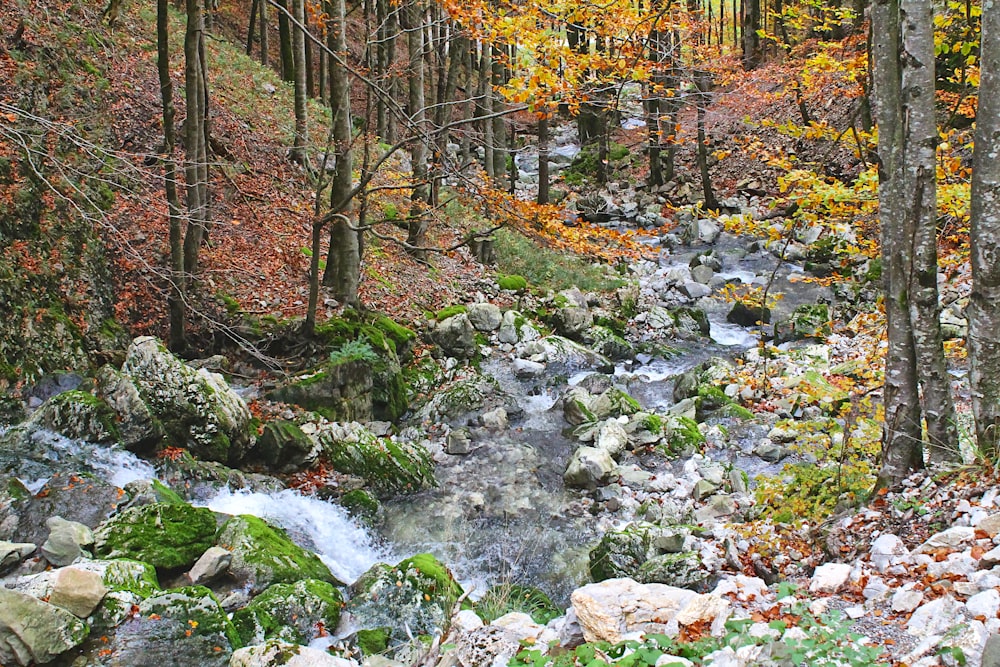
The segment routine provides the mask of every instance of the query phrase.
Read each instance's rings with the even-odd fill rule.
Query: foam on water
[[[713,321],[710,318],[710,336],[712,340],[721,345],[728,346],[751,347],[756,343],[756,337],[743,327],[738,325],[728,323]]]
[[[351,520],[342,508],[319,499],[304,496],[292,490],[285,490],[275,493],[236,491],[224,488],[213,497],[197,503],[218,512],[229,514],[249,514],[263,519],[286,530],[298,544],[316,553],[330,569],[334,576],[346,583],[353,582],[376,562],[396,562],[396,558],[385,548],[375,543],[369,533]]]

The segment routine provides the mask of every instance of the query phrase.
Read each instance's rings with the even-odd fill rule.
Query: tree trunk
[[[189,292],[193,276],[197,273],[200,247],[207,231],[208,219],[208,152],[206,134],[206,97],[207,85],[204,77],[205,67],[202,61],[203,47],[203,9],[202,0],[186,0],[187,22],[185,37],[185,91],[187,114],[185,125],[185,140],[186,162],[185,166],[186,198],[189,219],[183,245],[185,282],[184,289],[185,293]]]
[[[289,18],[285,11],[278,10],[281,69],[282,79],[288,82],[294,82],[295,76],[294,58],[292,42],[292,33]],[[288,0],[276,0],[277,4],[284,10],[288,10]]]
[[[480,47],[479,87],[477,93],[479,100],[476,111],[477,115],[481,117],[488,116],[492,111],[492,104],[493,92],[491,82],[491,74],[492,68],[490,56],[490,48],[487,43],[481,42]],[[493,123],[488,117],[482,121],[482,129],[484,152],[484,167],[487,177],[492,181],[497,177],[494,168],[494,148]]]
[[[921,412],[917,380],[916,359],[909,313],[908,284],[912,268],[910,240],[914,234],[905,211],[907,194],[903,189],[902,176],[904,136],[901,77],[899,0],[876,0],[873,6],[872,21],[875,99],[878,128],[879,186],[879,205],[887,334],[884,397],[884,427],[882,441],[882,463],[876,488],[887,488],[923,466]]]
[[[299,26],[304,26],[305,11],[304,10],[305,0],[292,0],[294,17],[298,25],[291,25],[292,35],[294,82],[294,104],[295,124],[293,145],[290,157],[294,161],[303,164],[307,164],[308,124],[306,63],[305,56],[305,35],[303,29]]]
[[[422,249],[426,241],[427,222],[425,209],[429,194],[428,182],[427,145],[429,141],[426,119],[423,58],[424,44],[423,12],[418,0],[410,0],[400,10],[401,26],[407,37],[408,65],[407,69],[408,97],[410,131],[416,136],[410,150],[413,185],[407,235],[408,252],[419,259],[426,260],[426,251]]]
[[[253,50],[253,43],[255,38],[256,24],[259,4],[263,1],[266,2],[266,0],[253,0],[249,13],[249,24],[247,32],[246,49],[246,56],[252,56]]]
[[[549,138],[549,123],[548,114],[543,112],[538,121],[538,181],[537,204],[549,204],[550,177],[549,172],[549,157],[550,153]]]
[[[742,7],[743,12],[742,55],[742,63],[745,70],[753,70],[761,64],[762,58],[761,42],[758,32],[761,28],[761,0],[743,0]]]
[[[259,0],[259,32],[260,54],[260,62],[263,67],[267,67],[269,64],[268,16],[267,11],[268,4],[268,0]]]
[[[978,449],[991,462],[995,462],[1000,448],[1000,260],[1000,174],[1000,83],[1000,6],[993,3],[982,6],[981,77],[974,143],[971,200],[971,253],[973,284],[968,310],[969,334],[970,379]]]
[[[331,211],[346,214],[351,208],[349,198],[352,187],[353,158],[352,149],[352,126],[350,108],[350,84],[347,68],[331,60],[330,81],[335,166],[330,197]],[[358,305],[358,292],[360,277],[360,245],[359,232],[353,229],[346,218],[339,218],[332,223],[326,270],[323,279],[324,284],[332,288],[334,297],[340,303],[354,306]],[[331,50],[340,54],[346,54],[345,0],[333,0],[327,4],[331,20],[329,37]]]
[[[164,181],[169,223],[170,267],[168,300],[169,320],[169,348],[177,353],[186,348],[186,310],[184,288],[184,260],[180,203],[176,184],[177,172],[174,158],[175,136],[173,86],[170,74],[169,49],[169,20],[167,0],[157,0],[157,38],[158,58],[157,62],[162,106],[162,117],[164,137]]]
[[[912,331],[931,463],[959,460],[957,427],[940,327],[940,310],[937,281],[938,270],[937,255],[936,149],[938,135],[935,116],[935,51],[931,0],[900,0],[901,32],[903,52],[901,76],[904,128],[904,163],[903,192],[908,193],[906,215],[912,222],[912,268],[908,278],[909,314]]]
[[[699,92],[696,104],[697,112],[697,147],[696,156],[701,178],[704,198],[704,206],[706,210],[717,210],[719,205],[714,193],[708,168],[708,148],[705,127],[705,111],[710,99],[710,76],[706,73],[697,73],[694,78]]]
[[[501,95],[495,94],[492,97],[492,111],[494,115],[492,119],[493,131],[492,129],[494,147],[493,154],[493,171],[498,187],[503,187],[503,181],[507,173],[508,147],[506,120],[501,114],[504,108],[504,102]],[[493,89],[499,89],[505,82],[505,70],[502,58],[502,52],[498,47],[494,46],[491,81]]]

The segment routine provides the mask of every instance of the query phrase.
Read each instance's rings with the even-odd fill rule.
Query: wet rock
[[[446,441],[445,449],[446,453],[453,455],[464,455],[468,454],[472,451],[473,447],[471,436],[467,428],[460,428],[449,431]]]
[[[720,487],[720,485],[705,479],[700,479],[695,484],[692,490],[691,497],[696,501],[701,502],[716,492]]]
[[[592,347],[596,352],[610,359],[617,361],[634,359],[636,354],[635,350],[631,344],[606,327],[595,325],[589,331],[587,336]]]
[[[57,395],[45,401],[29,418],[28,426],[47,429],[73,439],[78,439],[97,443],[110,444],[118,439],[119,433],[114,412],[104,401],[89,392],[78,390],[72,390]]]
[[[498,339],[500,343],[515,344],[519,341],[518,330],[519,319],[523,319],[517,311],[509,310],[503,314],[498,334]]]
[[[152,337],[135,338],[128,350],[122,373],[132,381],[155,417],[160,421],[173,444],[186,446],[200,458],[221,462],[241,460],[252,442],[250,430],[251,415],[245,403],[229,386],[221,375],[191,368],[169,353],[161,343]]]
[[[790,450],[786,447],[769,442],[765,442],[758,445],[754,448],[754,454],[769,463],[778,463],[790,454]]]
[[[680,286],[679,289],[682,293],[690,299],[695,300],[710,295],[713,290],[706,284],[701,282],[687,281]]]
[[[328,582],[306,579],[294,583],[273,585],[252,600],[251,604],[233,614],[233,623],[244,645],[262,644],[267,640],[276,639],[297,644],[307,644],[317,637],[336,630],[344,600],[339,591]]]
[[[198,508],[183,504],[157,503],[127,509],[119,513],[97,528],[94,533],[95,555],[101,558],[133,558],[163,569],[189,567],[212,545],[216,530],[215,514],[207,508]]]
[[[545,372],[546,368],[544,364],[520,358],[515,358],[512,363],[515,376],[519,378],[527,378],[540,376]]]
[[[88,633],[87,625],[68,611],[25,594],[0,587],[0,664],[17,665],[44,664],[83,642]]]
[[[493,304],[489,303],[478,303],[468,306],[467,313],[470,322],[477,331],[484,332],[491,332],[496,331],[500,328],[502,320],[502,314],[500,308]]]
[[[483,427],[491,431],[503,431],[507,429],[509,425],[508,416],[506,410],[501,406],[480,415],[480,421]]]
[[[808,338],[823,339],[832,332],[830,321],[829,307],[825,304],[807,304],[799,306],[794,310],[789,318],[775,324],[774,333],[775,343],[803,340]]]
[[[215,579],[227,570],[232,560],[232,554],[227,550],[217,546],[212,546],[204,552],[188,573],[188,579],[195,585],[203,585]]]
[[[230,551],[232,555],[229,572],[255,592],[261,591],[276,583],[287,583],[309,578],[338,584],[326,565],[314,554],[300,547],[290,540],[283,530],[271,526],[261,519],[247,514],[230,518],[219,530],[217,541],[218,545]]]
[[[615,419],[609,419],[600,426],[595,439],[595,446],[605,451],[614,458],[618,457],[625,451],[628,440],[628,436],[623,426]]]
[[[256,446],[252,453],[252,460],[261,463],[269,470],[287,473],[297,471],[315,459],[319,450],[314,441],[308,437],[296,423],[289,421],[274,421],[266,423],[262,434],[258,437]]]
[[[585,306],[570,305],[557,309],[552,317],[552,323],[557,333],[573,340],[583,340],[594,323],[593,313]]]
[[[766,323],[770,322],[771,314],[770,309],[746,304],[740,301],[736,301],[727,315],[727,322],[745,327],[752,327],[757,326],[758,322]]]
[[[126,449],[137,453],[146,454],[154,452],[164,444],[165,431],[163,425],[143,399],[136,384],[119,371],[109,366],[104,366],[98,371],[97,378],[98,393],[115,413],[119,441]]]
[[[41,548],[41,552],[48,562],[57,566],[69,565],[83,554],[85,549],[91,548],[95,541],[95,537],[90,528],[83,524],[73,521],[68,521],[58,516],[54,516],[45,521],[50,531],[48,538]]]
[[[710,266],[704,265],[699,265],[691,268],[691,277],[694,282],[707,285],[715,274],[715,271]]]
[[[327,459],[336,470],[363,478],[368,486],[380,493],[398,493],[417,490],[427,484],[433,484],[434,468],[432,459],[422,444],[399,438],[378,438],[365,427],[358,423],[338,424],[323,424],[315,435]]]

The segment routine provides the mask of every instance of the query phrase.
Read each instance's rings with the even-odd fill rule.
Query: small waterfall
[[[350,584],[377,562],[394,562],[398,560],[385,548],[375,543],[365,529],[353,522],[342,508],[319,499],[305,496],[288,489],[275,493],[236,491],[224,487],[214,496],[196,503],[218,512],[229,514],[249,514],[263,519],[287,531],[295,542],[317,554],[337,578]]]

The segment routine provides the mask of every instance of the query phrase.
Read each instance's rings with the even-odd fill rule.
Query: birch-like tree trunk
[[[904,120],[903,191],[906,195],[908,227],[912,227],[912,264],[908,282],[910,319],[931,462],[954,461],[958,459],[958,434],[940,326],[940,310],[937,279],[938,271],[937,253],[936,150],[938,134],[935,116],[935,51],[931,0],[900,0],[902,52],[901,65],[902,116]]]
[[[979,450],[995,462],[1000,446],[1000,6],[995,2],[985,2],[982,9],[981,62],[980,92],[974,139],[974,149],[971,191],[971,254],[973,285],[968,309],[969,325],[968,339],[973,410]]]
[[[185,98],[187,114],[185,122],[185,166],[186,200],[189,218],[183,246],[185,286],[185,293],[190,286],[193,277],[197,272],[200,247],[207,231],[208,221],[208,143],[206,135],[207,85],[204,75],[206,69],[202,60],[203,50],[204,17],[202,0],[186,0],[187,18],[184,49],[185,55]]]
[[[291,25],[292,37],[292,48],[294,79],[294,109],[295,121],[293,145],[291,153],[291,159],[302,164],[306,164],[307,156],[308,131],[307,90],[305,47],[305,35],[302,26],[305,26],[305,0],[292,0],[293,14],[297,25]]]

